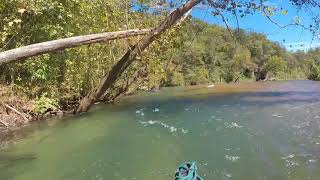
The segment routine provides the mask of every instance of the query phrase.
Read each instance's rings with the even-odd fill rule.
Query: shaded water
[[[320,83],[308,81],[293,81],[286,82],[249,83],[217,86],[212,88],[201,87],[179,88],[171,88],[165,89],[158,93],[147,93],[127,98],[115,105],[98,105],[90,113],[77,117],[68,118],[58,121],[54,121],[54,125],[40,124],[39,126],[25,129],[27,137],[17,140],[15,144],[8,146],[0,150],[0,180],[32,180],[36,179],[55,180],[67,179],[74,180],[102,179],[129,180],[137,179],[146,180],[172,180],[175,169],[179,163],[190,160],[197,161],[201,175],[206,179],[223,180],[231,179],[238,180],[319,180],[320,174]]]

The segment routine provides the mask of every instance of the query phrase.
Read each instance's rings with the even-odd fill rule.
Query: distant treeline
[[[171,73],[169,84],[173,85],[198,84],[212,82],[233,82],[242,79],[250,79],[263,80],[264,78],[289,79],[307,79],[318,80],[320,56],[320,49],[316,49],[305,52],[301,51],[295,52],[289,52],[278,43],[268,40],[265,35],[257,33],[249,33],[242,29],[229,32],[226,28],[214,25],[210,25],[199,20],[191,19],[191,22],[185,23],[183,30],[184,34],[178,39],[182,41],[180,46],[175,49],[173,64],[176,65]],[[193,36],[197,37],[192,41]]]

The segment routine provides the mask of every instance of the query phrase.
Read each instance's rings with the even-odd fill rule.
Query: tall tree
[[[195,6],[203,0],[188,0],[187,2],[175,10],[163,21],[156,27],[151,31],[151,33],[141,40],[127,51],[126,53],[112,68],[102,79],[97,87],[92,90],[88,95],[81,100],[79,106],[75,112],[80,113],[88,111],[92,105],[94,103],[101,98],[102,95],[115,84],[117,80],[120,76],[132,63],[136,58],[138,56],[158,37],[166,30],[171,27],[175,24],[187,13]]]

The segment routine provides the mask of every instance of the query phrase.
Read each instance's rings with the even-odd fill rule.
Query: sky
[[[316,37],[312,41],[313,37],[311,32],[300,27],[296,26],[292,26],[285,28],[281,28],[273,23],[260,13],[256,13],[253,15],[248,15],[243,18],[239,18],[239,24],[240,28],[244,29],[250,32],[257,32],[262,33],[266,35],[268,39],[278,42],[282,45],[287,49],[291,51],[303,50],[307,50],[311,48],[320,47],[320,36]],[[302,24],[308,24],[310,21],[310,16],[306,11],[300,10],[293,6],[291,4],[288,0],[271,0],[266,2],[266,5],[270,5],[278,7],[282,7],[288,11],[287,15],[279,13],[271,17],[280,24],[284,25],[292,23],[297,16],[300,19]],[[210,13],[210,8],[208,11],[208,7],[198,6],[192,10],[192,16],[205,21],[211,24],[215,24],[225,26],[220,17],[219,16],[215,17]],[[228,25],[235,29],[237,26],[235,17],[231,16],[226,16],[229,20]],[[315,12],[320,12],[320,11],[315,10]],[[315,0],[319,1],[320,4],[320,0]]]

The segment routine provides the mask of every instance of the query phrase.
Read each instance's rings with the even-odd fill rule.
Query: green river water
[[[206,180],[320,180],[320,83],[308,81],[290,81],[282,82],[246,83],[230,85],[220,85],[213,87],[166,88],[157,93],[145,93],[125,98],[117,104],[111,105],[97,105],[89,113],[74,117],[66,117],[62,119],[36,124],[10,134],[12,140],[0,149],[0,180],[142,180],[173,180],[175,169],[183,161],[197,161],[200,175]]]

